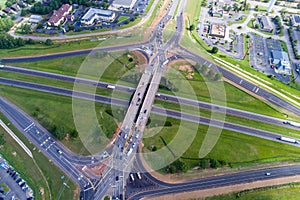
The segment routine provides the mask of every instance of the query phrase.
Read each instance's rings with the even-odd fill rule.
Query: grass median
[[[162,118],[171,125],[163,127],[160,125],[150,124],[144,134],[146,138],[143,139],[144,146],[143,151],[146,152],[150,152],[155,145],[155,150],[157,151],[164,147],[168,146],[169,150],[174,152],[175,156],[179,156],[179,160],[184,163],[189,170],[198,170],[205,169],[200,167],[201,159],[198,155],[200,149],[203,144],[204,138],[207,134],[213,134],[213,137],[219,137],[215,132],[221,132],[220,136],[216,144],[212,149],[205,157],[207,159],[217,160],[218,162],[223,163],[223,167],[229,167],[234,168],[244,166],[248,166],[257,165],[261,163],[266,163],[288,161],[299,161],[299,156],[300,148],[280,143],[238,133],[233,131],[221,130],[217,128],[213,128],[213,131],[208,132],[208,126],[202,125],[196,125],[190,122],[180,121],[176,119],[168,118],[164,118],[161,116],[151,115],[151,121],[160,121]],[[179,135],[185,135],[189,133],[194,137],[191,144],[186,144],[186,140],[181,140],[180,144],[174,145],[176,144],[170,143],[175,141],[175,137],[179,137]],[[187,150],[182,153],[184,154],[179,154],[177,148],[187,145]],[[167,167],[160,170],[160,172],[165,173],[169,172]],[[150,162],[150,165],[155,164]]]

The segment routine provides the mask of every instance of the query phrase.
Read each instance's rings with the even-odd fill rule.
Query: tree
[[[45,42],[45,45],[49,46],[53,45],[53,41],[51,39],[47,39]]]
[[[216,54],[218,51],[219,50],[218,47],[216,47],[214,46],[211,51],[212,54]]]
[[[189,30],[191,31],[195,30],[195,25],[193,23],[191,26],[190,24]]]
[[[31,33],[32,32],[31,27],[29,24],[22,24],[20,28],[22,33],[27,34]]]
[[[215,169],[221,166],[220,165],[220,164],[218,160],[212,159],[211,158],[210,163],[211,167]]]
[[[202,159],[201,159],[199,164],[202,169],[206,169],[209,168],[210,164],[209,159],[204,159],[206,158]]]
[[[74,129],[70,132],[70,136],[74,138],[77,138],[78,136],[78,131]]]

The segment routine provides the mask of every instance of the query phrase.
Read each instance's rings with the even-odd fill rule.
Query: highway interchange
[[[105,176],[101,177],[90,177],[82,171],[82,166],[99,164],[103,158],[107,155],[106,153],[90,156],[83,156],[75,155],[67,149],[47,131],[25,113],[5,99],[0,97],[0,109],[19,130],[74,181],[81,187],[81,199],[101,199],[112,185],[118,183],[112,194],[116,196],[125,198],[124,188],[134,158],[134,154],[125,162],[121,162],[117,159],[113,159],[114,164],[119,165],[117,169],[129,168],[127,172],[108,169]],[[266,116],[235,109],[220,106],[179,97],[163,94],[157,95],[156,92],[160,77],[156,81],[153,74],[151,79],[147,79],[147,82],[154,81],[157,85],[151,83],[149,88],[138,88],[135,92],[131,105],[137,105],[139,92],[143,92],[145,96],[142,102],[149,101],[148,103],[141,103],[141,109],[134,106],[134,112],[129,108],[130,117],[138,115],[137,120],[131,118],[123,123],[123,131],[112,150],[112,157],[116,156],[120,158],[119,150],[128,141],[124,139],[126,132],[130,132],[134,120],[139,124],[139,120],[143,119],[144,124],[136,126],[139,130],[134,132],[133,135],[141,134],[132,141],[130,145],[136,144],[140,141],[145,123],[151,111],[157,114],[165,114],[172,117],[208,125],[212,125],[226,129],[275,141],[282,142],[278,140],[279,135],[272,133],[239,125],[223,122],[176,111],[155,107],[151,108],[155,95],[157,99],[167,100],[173,102],[184,102],[185,104],[207,109],[212,109],[219,112],[225,112],[234,115],[278,125],[293,128],[283,124],[282,120]],[[266,170],[258,170],[196,180],[179,184],[167,184],[155,179],[148,174],[144,174],[160,186],[154,190],[151,190],[132,195],[129,199],[139,199],[146,196],[151,196],[202,189],[266,179],[300,174],[300,166],[288,167],[268,169],[273,175],[265,178]],[[178,43],[183,27],[183,19],[181,14],[183,11],[185,1],[180,1],[180,8],[177,14],[177,30],[170,40],[165,44],[164,48],[158,48],[158,59],[154,59],[156,70],[147,72],[156,74],[157,70],[161,70],[159,74],[163,72],[163,62],[167,59],[164,55],[164,51],[172,44],[178,47],[181,54],[175,56],[207,64],[211,67],[218,69],[222,73],[224,77],[237,84],[249,91],[253,92],[278,106],[286,109],[300,116],[300,109],[281,99],[269,92],[265,90],[202,58],[181,47]],[[82,92],[76,92],[66,89],[19,81],[0,78],[0,83],[2,84],[25,88],[63,95],[97,101],[103,103],[115,104],[119,106],[128,107],[128,102],[123,100],[97,95],[89,94]],[[76,80],[72,77],[33,70],[28,70],[7,66],[5,66],[2,70],[67,81],[72,82],[79,81],[83,84],[87,84],[104,88],[109,84],[85,79]],[[153,35],[148,42],[142,44],[126,45],[102,48],[97,49],[100,51],[111,51],[123,49],[134,49],[138,48],[142,45],[149,45],[155,42],[158,46],[162,45],[160,38],[156,38],[156,33],[163,30],[162,23],[166,23],[173,15],[166,14],[156,28]],[[81,50],[83,51],[72,52],[28,58],[12,59],[1,59],[6,63],[31,61],[86,54],[92,50]],[[115,89],[126,92],[132,91],[132,89],[118,84]],[[128,152],[132,147],[136,152],[138,145],[134,146],[129,146]],[[146,93],[146,89],[150,89],[150,93]],[[116,180],[117,176],[123,179]],[[173,4],[172,9],[177,5]],[[131,112],[136,113],[133,116]],[[95,188],[95,185],[101,186]],[[138,158],[136,162],[140,162]]]

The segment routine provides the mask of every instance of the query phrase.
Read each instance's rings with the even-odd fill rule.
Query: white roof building
[[[81,19],[81,23],[88,25],[92,25],[95,21],[107,21],[105,22],[113,21],[115,18],[116,17],[115,12],[108,10],[99,9],[93,8],[89,8],[88,10]]]
[[[132,9],[132,8],[136,2],[138,0],[114,0],[112,4],[112,7],[114,7],[118,9],[122,8],[127,9]]]

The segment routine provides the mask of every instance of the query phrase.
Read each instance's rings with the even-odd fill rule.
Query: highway
[[[295,127],[283,124],[285,120],[255,113],[223,106],[218,105],[200,101],[190,99],[178,96],[175,96],[161,93],[157,93],[156,98],[157,99],[169,102],[173,102],[205,109],[210,110],[214,112],[219,112],[240,117],[276,125],[294,129],[300,129]],[[84,84],[92,86],[96,86],[100,88],[104,88],[107,89],[107,87],[110,83],[75,77],[71,76],[46,72],[41,71],[10,66],[3,66],[0,70],[17,73],[24,74],[41,77],[48,78],[70,82],[74,83],[75,82],[79,84]],[[114,90],[124,92],[132,93],[136,89],[126,86],[120,85],[116,85]],[[110,102],[107,99],[106,102]]]
[[[251,171],[237,173],[212,177],[199,179],[192,181],[181,183],[175,184],[171,184],[165,183],[161,184],[161,182],[157,180],[161,185],[161,188],[156,190],[146,191],[138,193],[127,198],[134,200],[140,199],[146,197],[153,197],[162,195],[171,194],[196,190],[206,189],[219,187],[251,182],[271,179],[283,177],[287,177],[296,175],[300,175],[300,166],[286,166],[284,167],[276,167],[267,169],[263,169]],[[266,176],[266,173],[270,173],[270,176]]]
[[[189,114],[182,112],[164,108],[156,106],[152,106],[152,111],[154,114],[163,115],[179,119],[197,123],[212,126],[229,130],[266,139],[278,142],[280,142],[296,146],[300,146],[298,145],[284,142],[278,139],[281,135],[249,127],[231,123],[216,120],[212,120],[208,118],[198,116]],[[94,101],[102,103],[111,104],[127,108],[129,103],[125,100],[122,100],[100,95],[94,95],[82,92],[75,92],[71,90],[58,88],[53,86],[48,86],[20,81],[0,78],[0,84],[3,84],[18,87],[36,90],[51,93],[72,97],[72,93],[75,97],[87,100]],[[279,118],[277,122],[275,118],[261,116],[266,122],[271,121],[278,123],[276,124],[292,128],[294,127],[284,124]],[[130,124],[128,124],[127,131],[133,124],[134,119],[131,117],[136,115],[131,115]],[[134,104],[133,100],[130,104]],[[246,111],[245,114],[250,115]]]

